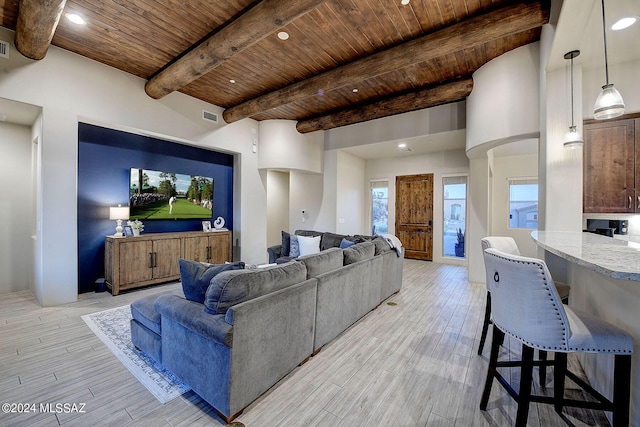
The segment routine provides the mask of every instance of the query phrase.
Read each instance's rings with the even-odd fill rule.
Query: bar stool
[[[493,339],[486,382],[480,404],[480,410],[486,410],[494,377],[505,388],[518,404],[515,426],[526,426],[530,401],[554,404],[556,412],[561,413],[564,406],[575,406],[613,412],[613,427],[627,426],[629,421],[629,410],[631,363],[631,355],[633,351],[633,338],[625,331],[582,311],[563,305],[550,274],[544,261],[510,254],[490,248],[483,251],[487,275],[490,279],[487,284],[492,300]],[[615,356],[613,399],[608,400],[567,368],[567,353],[607,353]],[[556,358],[543,364],[554,366],[554,397],[531,395],[532,367],[544,363],[532,360],[534,349],[556,352]],[[498,361],[500,342],[506,334],[523,344],[521,361]],[[567,376],[598,401],[587,402],[564,398],[564,383]],[[498,371],[499,367],[521,367],[519,392],[515,391],[507,381]]]
[[[505,253],[513,255],[520,255],[518,247],[515,241],[512,237],[504,236],[489,236],[481,239],[481,243],[483,251],[488,248],[493,248]],[[478,349],[478,355],[482,355],[483,348],[485,343],[489,325],[491,322],[491,295],[488,289],[488,283],[490,279],[487,275],[487,284],[486,305],[485,309],[482,333]],[[556,281],[554,282],[559,295],[563,303],[568,304],[570,289],[570,285]],[[542,366],[539,371],[539,379],[542,387],[546,382],[546,370]],[[539,353],[539,358],[543,361],[547,360],[547,352],[542,349]]]

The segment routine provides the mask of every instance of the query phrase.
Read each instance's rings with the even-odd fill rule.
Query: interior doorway
[[[433,255],[433,174],[421,174],[417,175],[396,176],[396,228],[395,233],[405,249],[405,257],[415,259],[432,261]]]

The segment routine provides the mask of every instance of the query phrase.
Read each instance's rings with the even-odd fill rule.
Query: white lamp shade
[[[583,141],[580,135],[577,131],[576,126],[571,126],[564,139],[564,147],[569,148],[577,148],[583,146]]]
[[[110,207],[109,219],[112,220],[124,220],[129,218],[129,207],[127,206],[125,207],[119,206],[115,207]]]
[[[621,95],[615,88],[613,84],[607,84],[602,86],[602,90],[596,100],[594,107],[594,118],[600,120],[614,118],[623,115],[625,111],[625,105]]]

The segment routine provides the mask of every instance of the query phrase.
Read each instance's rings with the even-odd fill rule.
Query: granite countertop
[[[634,281],[640,281],[640,244],[586,232],[565,232],[543,231],[533,231],[530,236],[542,248],[562,258],[615,279]]]

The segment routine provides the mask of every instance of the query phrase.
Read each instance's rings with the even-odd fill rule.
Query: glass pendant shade
[[[596,100],[594,108],[594,118],[600,120],[614,118],[623,115],[625,111],[625,105],[622,96],[615,88],[613,84],[607,84],[602,87],[602,90]]]
[[[576,126],[571,126],[569,130],[566,134],[564,138],[564,148],[577,148],[583,146],[583,141],[580,135],[577,130]]]
[[[615,89],[613,84],[609,82],[606,29],[605,7],[604,0],[601,0],[602,8],[602,16],[603,34],[604,48],[605,70],[606,82],[596,100],[594,107],[594,118],[600,120],[615,118],[624,114],[625,110],[624,102],[619,92]]]

